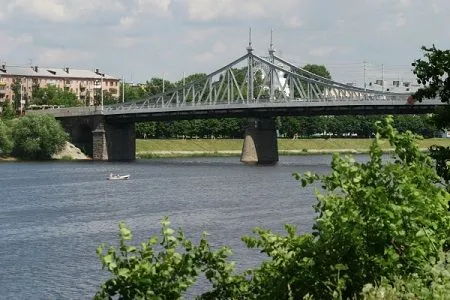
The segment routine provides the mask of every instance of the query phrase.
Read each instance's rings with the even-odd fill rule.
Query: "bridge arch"
[[[72,142],[75,146],[81,149],[81,151],[90,157],[93,157],[93,126],[87,122],[83,122],[73,126],[70,134]]]

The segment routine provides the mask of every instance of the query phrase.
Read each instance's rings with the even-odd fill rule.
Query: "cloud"
[[[450,48],[450,21],[445,13],[450,10],[450,2],[446,0],[417,1],[409,0],[349,0],[343,1],[279,0],[106,0],[4,0],[5,4],[0,7],[0,57],[9,63],[22,64],[30,59],[47,64],[65,65],[67,60],[74,67],[99,67],[112,74],[133,74],[133,81],[149,79],[154,74],[167,74],[168,78],[179,79],[182,73],[210,72],[227,64],[246,53],[248,41],[248,28],[252,27],[252,40],[255,54],[266,55],[270,37],[270,29],[274,30],[274,45],[279,55],[295,59],[298,64],[316,63],[328,65],[334,77],[343,81],[355,81],[362,76],[362,67],[356,72],[342,66],[339,62],[361,62],[365,60],[378,65],[402,65],[408,70],[411,61],[422,56],[420,46],[434,43],[441,48]]]
[[[8,34],[8,32],[0,30],[0,41],[2,41],[2,45],[0,51],[0,57],[2,54],[5,55],[12,53],[14,49],[18,47],[31,44],[33,42],[33,38],[31,34],[27,33],[24,33],[16,36],[12,36]]]
[[[322,57],[330,55],[335,49],[335,47],[318,47],[320,48],[315,48],[310,50],[310,52],[309,52],[311,56],[320,57]]]
[[[38,55],[36,63],[44,65],[51,66],[76,62],[85,61],[94,58],[94,54],[86,51],[78,51],[63,49],[45,49]]]

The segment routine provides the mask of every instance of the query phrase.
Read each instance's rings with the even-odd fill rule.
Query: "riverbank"
[[[136,142],[136,154],[137,158],[157,158],[186,157],[239,156],[241,153],[243,139],[172,139],[168,140],[156,139],[138,139]],[[372,142],[372,139],[278,139],[279,155],[299,155],[341,153],[367,153]],[[450,139],[438,138],[418,140],[419,147],[426,152],[431,145],[437,145],[450,147]],[[381,146],[384,152],[391,152],[392,150],[387,141],[382,141]]]
[[[71,143],[67,141],[62,150],[52,156],[52,159],[57,160],[91,160],[91,158],[85,154],[78,148]],[[0,161],[18,161],[18,159],[14,157],[6,156],[0,156]]]

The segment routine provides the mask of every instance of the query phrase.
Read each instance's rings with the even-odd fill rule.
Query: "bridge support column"
[[[92,131],[93,150],[92,155],[93,160],[112,161],[131,161],[135,160],[135,151],[136,147],[135,136],[135,127],[134,123],[107,123],[105,119],[101,118],[95,120],[95,130]]]
[[[249,164],[258,164],[267,165],[276,164],[279,159],[278,153],[277,136],[274,118],[265,118],[263,119],[249,119],[249,121],[245,133],[244,142],[241,155],[241,162]]]
[[[108,158],[109,161],[135,161],[136,144],[135,127],[134,121],[130,123],[106,123],[106,135]]]
[[[104,128],[104,124],[103,122],[97,125],[99,126],[94,130],[92,132],[93,144],[92,155],[92,159],[95,160],[108,160],[108,155],[106,137],[106,132]]]

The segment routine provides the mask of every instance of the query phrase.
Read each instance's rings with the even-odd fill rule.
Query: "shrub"
[[[65,143],[68,137],[59,122],[54,117],[47,115],[30,114],[20,118],[13,123],[12,133],[14,144],[13,155],[21,159],[29,159],[33,160],[50,159],[53,154],[61,150]]]

